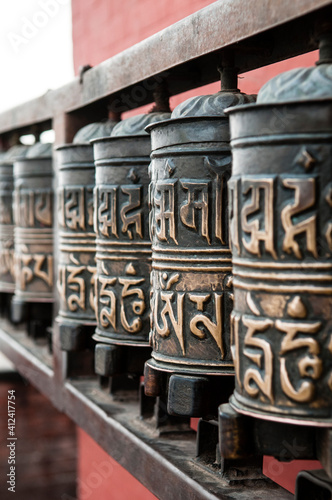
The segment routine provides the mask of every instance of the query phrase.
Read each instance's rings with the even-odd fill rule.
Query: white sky
[[[54,89],[61,86],[71,80],[74,77],[72,55],[71,10],[71,0],[0,0],[0,59],[2,69],[0,75],[0,112],[4,110],[43,94],[49,89]]]

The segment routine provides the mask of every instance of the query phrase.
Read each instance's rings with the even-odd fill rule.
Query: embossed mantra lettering
[[[321,377],[323,370],[323,363],[319,356],[321,349],[318,341],[313,337],[319,333],[323,323],[319,321],[301,321],[282,319],[272,320],[268,318],[257,318],[247,315],[242,315],[232,312],[232,351],[234,358],[236,376],[239,386],[244,388],[251,397],[258,397],[261,393],[268,398],[270,402],[274,403],[274,384],[278,378],[284,395],[292,401],[302,403],[311,403],[315,397],[315,386],[313,381],[317,380]],[[273,339],[276,335],[280,337],[280,348],[279,355],[274,358],[269,338]],[[244,326],[246,330],[243,348],[239,343],[239,332]],[[287,365],[287,356],[291,353],[298,353],[297,362],[292,355],[291,364]],[[239,353],[242,348],[245,356],[252,363],[248,367],[248,361],[241,360]],[[295,364],[297,375],[293,373],[291,378],[288,369]],[[276,373],[274,365],[278,361],[278,368]]]
[[[93,311],[95,310],[95,297],[94,292],[95,284],[96,268],[95,266],[75,265],[58,265],[58,289],[62,306],[71,311],[75,312],[80,309],[86,312],[87,306],[90,306]],[[87,284],[89,285],[87,288],[85,278],[88,275]],[[69,294],[67,297],[67,291]]]
[[[276,260],[278,257],[276,247],[276,241],[277,227],[282,229],[282,251],[300,260],[303,258],[303,253],[308,253],[314,257],[318,258],[317,243],[317,207],[316,178],[302,175],[289,177],[283,176],[278,177],[244,176],[240,179],[233,176],[229,184],[231,208],[231,220],[230,227],[233,246],[240,256],[245,251],[260,258],[263,249]],[[331,239],[332,225],[331,222],[323,235],[326,239],[328,246],[332,249]],[[332,206],[331,186],[325,197],[326,209]],[[280,198],[275,195],[286,196],[286,200],[280,207]],[[301,240],[303,247],[301,252],[299,241]]]
[[[143,189],[141,185],[116,186],[98,187],[94,190],[95,204],[98,208],[95,215],[95,226],[97,233],[105,237],[112,237],[119,238],[119,232],[128,236],[129,239],[133,239],[136,235],[143,240],[143,224],[142,191]],[[120,198],[120,194],[129,200],[122,204],[119,211]],[[118,218],[118,210],[120,213],[121,224]]]
[[[70,186],[68,187],[60,187],[58,190],[59,224],[61,228],[67,229],[67,231],[62,233],[66,249],[61,249],[64,255],[69,253],[69,263],[60,263],[58,266],[58,279],[57,283],[62,309],[75,313],[78,311],[82,311],[90,313],[95,311],[95,286],[96,266],[90,264],[94,262],[94,252],[90,250],[94,245],[94,237],[91,241],[91,235],[93,228],[93,186]],[[78,234],[84,239],[85,243],[75,244],[71,242],[67,244],[67,240]],[[86,254],[83,260],[82,256],[83,252]]]
[[[35,278],[44,281],[49,288],[53,288],[53,256],[40,254],[17,254],[16,257],[18,268],[18,274],[20,282],[20,289],[25,290],[28,283],[32,282]]]
[[[212,336],[218,347],[222,360],[224,357],[224,348],[222,338],[222,308],[223,294],[213,293],[190,293],[162,290],[155,293],[155,298],[152,304],[152,311],[156,333],[162,337],[167,337],[174,332],[180,344],[183,356],[185,355],[184,328],[184,307],[186,307],[187,317],[191,318],[189,324],[190,330],[193,335],[199,339],[205,339],[208,334]],[[212,301],[214,312],[214,320],[211,319],[211,314],[206,312],[207,304]]]
[[[38,223],[44,226],[52,227],[52,190],[48,189],[39,189],[38,191],[25,189],[17,189],[14,194],[15,200],[14,206],[16,207],[15,214],[15,221],[17,226],[24,227],[35,227]]]
[[[151,237],[155,235],[158,241],[178,244],[178,230],[184,235],[183,229],[187,228],[201,236],[202,241],[210,245],[212,244],[212,228],[214,232],[213,237],[224,245],[227,238],[225,233],[227,224],[223,222],[222,195],[225,175],[217,175],[213,181],[205,179],[196,180],[192,179],[175,179],[159,180],[151,185],[149,198],[151,207],[150,219]],[[181,224],[181,231],[177,226]]]
[[[66,188],[62,187],[58,189],[58,219],[60,227],[67,228],[75,231],[80,230],[85,231],[89,226],[93,227],[93,197],[92,195],[93,187],[81,187],[72,187]]]
[[[126,332],[134,334],[139,332],[143,327],[142,316],[146,308],[145,296],[142,288],[146,278],[135,277],[136,272],[132,263],[126,266],[125,276],[121,277],[113,277],[102,275],[98,275],[98,286],[97,317],[100,324],[104,329],[110,326],[116,330],[120,323]],[[118,302],[120,306],[120,314],[118,314]],[[120,294],[118,290],[120,284]]]

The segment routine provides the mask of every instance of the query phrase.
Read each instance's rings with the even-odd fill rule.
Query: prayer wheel
[[[20,157],[24,157],[28,150],[28,146],[16,145],[9,149],[0,159],[0,281],[1,309],[2,313],[7,316],[10,303],[10,299],[15,290],[15,276],[14,253],[14,225],[13,202],[13,188],[14,184],[13,169],[14,160]]]
[[[96,242],[97,251],[96,300],[97,329],[93,338],[97,343],[95,353],[95,370],[97,374],[108,377],[127,373],[138,374],[143,372],[144,362],[150,356],[149,340],[149,307],[151,256],[151,245],[148,226],[149,213],[148,206],[149,167],[151,146],[150,137],[144,130],[148,124],[168,117],[169,113],[152,112],[148,114],[131,117],[115,126],[110,136],[92,141],[93,145],[96,171],[96,184],[94,198]]]
[[[223,109],[229,106],[253,101],[253,97],[241,93],[236,87],[237,80],[235,72],[230,80],[222,82],[222,91],[214,95],[195,97],[179,105],[173,112],[170,120],[150,125],[152,151],[151,155],[150,226],[152,244],[151,307],[151,335],[152,359],[147,362],[145,373],[146,382],[145,391],[147,395],[158,396],[165,385],[168,396],[168,410],[170,414],[189,416],[201,416],[217,412],[221,392],[226,400],[233,388],[234,372],[230,346],[230,315],[233,303],[231,255],[228,240],[227,203],[227,183],[231,173],[231,156],[229,140],[229,125]]]
[[[28,332],[33,336],[43,336],[47,327],[52,323],[52,305],[54,301],[53,284],[53,195],[52,144],[37,143],[30,147],[25,157],[14,161],[14,213],[15,227],[14,231],[16,276],[15,291],[12,302],[12,322],[17,323],[28,321]]]
[[[59,313],[57,319],[59,324],[61,349],[68,351],[82,350],[90,345],[96,324],[94,286],[96,270],[96,263],[95,258],[96,250],[95,235],[93,225],[93,191],[95,183],[95,170],[93,156],[93,148],[89,141],[93,138],[104,136],[110,133],[116,122],[110,120],[103,123],[94,123],[87,125],[78,131],[74,138],[73,143],[64,145],[57,148],[58,169],[58,182],[57,195],[59,246],[57,287],[59,295]]]
[[[232,348],[236,377],[236,388],[230,402],[234,409],[242,414],[278,422],[318,426],[332,426],[332,171],[331,167],[332,113],[332,35],[322,36],[320,47],[320,60],[315,67],[298,69],[279,75],[266,84],[258,94],[257,104],[229,109],[233,158],[233,171],[230,183],[230,240],[232,245],[234,284],[234,311],[232,315]]]

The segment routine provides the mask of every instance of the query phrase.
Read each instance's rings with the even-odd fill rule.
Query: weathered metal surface
[[[59,297],[59,315],[57,319],[64,334],[73,328],[78,328],[82,325],[95,325],[95,319],[94,282],[96,270],[95,259],[95,235],[93,229],[93,206],[94,168],[92,147],[88,144],[61,146],[57,151],[59,162],[57,199],[58,203],[59,255],[57,286]]]
[[[14,192],[15,244],[16,276],[15,299],[27,302],[53,302],[54,298],[53,291],[53,198],[52,179],[53,175],[52,166],[52,146],[35,144],[28,152],[25,158],[17,160],[14,164]]]
[[[112,137],[99,139],[93,141],[96,170],[95,209],[95,225],[97,240],[97,271],[96,282],[97,326],[95,340],[110,343],[139,346],[148,346],[149,322],[149,298],[151,255],[151,245],[148,232],[148,190],[149,180],[148,169],[150,150],[150,138],[144,131],[145,125],[160,118],[169,116],[153,113],[149,115],[141,115],[119,123],[112,132]]]
[[[229,323],[232,300],[231,256],[228,244],[227,205],[227,181],[230,175],[231,160],[229,142],[228,119],[221,113],[228,103],[249,102],[242,93],[221,92],[218,94],[191,99],[174,110],[172,119],[149,127],[152,142],[150,200],[150,226],[152,245],[151,306],[152,310],[151,339],[153,350],[154,366],[159,365],[167,370],[196,374],[211,374],[232,373],[233,367],[229,343]]]
[[[171,120],[148,126],[152,140],[150,199],[150,228],[152,244],[151,302],[151,342],[153,359],[147,362],[146,379],[146,395],[156,395],[156,386],[164,386],[156,370],[172,374],[167,381],[168,410],[171,414],[198,416],[216,413],[218,404],[215,395],[220,392],[217,387],[220,382],[199,375],[228,375],[224,389],[226,401],[232,389],[233,365],[230,348],[230,314],[232,307],[232,291],[231,256],[228,241],[227,202],[227,182],[230,176],[231,162],[228,119],[222,111],[230,104],[250,102],[254,99],[236,90],[225,90],[213,95],[196,97],[184,102],[173,111]],[[237,79],[233,68],[222,73],[223,88],[236,89]]]
[[[234,311],[232,317],[232,346],[236,377],[236,389],[231,403],[238,411],[263,418],[320,426],[332,426],[331,317],[332,300],[331,273],[332,230],[331,221],[332,193],[331,148],[332,128],[331,67],[324,64],[312,70],[297,70],[279,77],[281,93],[275,88],[279,81],[271,83],[272,95],[265,88],[264,93],[272,102],[276,93],[281,101],[234,108],[230,113],[233,156],[233,174],[230,183],[230,221],[234,276]],[[310,98],[311,90],[315,91],[317,78],[320,82],[320,93],[325,84],[331,97]],[[294,98],[294,88],[298,91],[299,101]]]
[[[282,423],[243,415],[232,408],[230,404],[224,404],[219,406],[219,444],[220,454],[223,459],[222,464],[227,462],[229,470],[241,468],[248,469],[252,466],[259,463],[263,456],[273,456],[281,462],[287,462],[293,460],[320,460],[325,456],[322,464],[331,476],[331,470],[329,460],[331,453],[329,434],[332,430],[324,428],[318,432],[314,426],[300,426],[293,423]]]
[[[99,124],[95,123],[84,127],[75,136],[74,143],[57,148],[58,168],[58,187],[57,194],[59,242],[58,277],[57,285],[59,297],[59,314],[57,318],[60,330],[61,345],[64,350],[74,350],[87,347],[93,331],[84,327],[96,325],[95,302],[94,290],[95,284],[96,264],[95,260],[96,246],[93,224],[93,191],[95,183],[95,170],[93,156],[93,149],[89,142],[92,138],[109,134],[116,122],[107,122]]]
[[[54,281],[53,272],[53,191],[52,180],[53,176],[52,165],[52,145],[37,143],[29,149],[25,158],[14,162],[14,213],[15,227],[14,231],[15,251],[15,293],[12,300],[11,318],[14,323],[27,322],[27,333],[33,337],[45,336],[52,321],[52,305],[54,301],[53,286]]]
[[[4,156],[0,162],[0,292],[13,293],[15,289],[15,276],[14,253],[14,225],[13,202],[13,191],[14,187],[13,168],[14,159],[18,157],[23,157],[27,152],[28,147],[21,145],[13,146]]]
[[[323,469],[317,469],[319,470],[307,471],[302,471],[297,475],[296,483],[295,500],[310,500],[314,498],[328,500],[332,500],[332,482]]]

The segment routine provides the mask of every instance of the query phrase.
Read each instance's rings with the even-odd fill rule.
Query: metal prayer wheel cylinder
[[[148,127],[151,137],[150,227],[152,244],[151,305],[151,332],[152,358],[146,364],[147,395],[157,395],[161,389],[155,389],[161,382],[152,382],[162,373],[167,373],[168,411],[172,414],[198,416],[217,408],[220,392],[216,388],[221,382],[226,400],[233,389],[233,364],[230,347],[230,315],[233,303],[231,254],[228,242],[227,201],[227,184],[231,171],[231,160],[228,119],[222,111],[231,103],[246,102],[253,99],[237,91],[228,91],[209,96],[202,96],[185,102],[174,110],[171,119]]]
[[[93,222],[93,191],[95,183],[95,171],[92,146],[89,142],[92,138],[99,137],[111,132],[115,122],[108,121],[103,123],[92,123],[79,130],[75,136],[72,144],[63,145],[57,148],[58,170],[58,184],[57,193],[59,248],[58,261],[58,279],[57,284],[59,299],[59,313],[57,319],[59,324],[61,349],[69,351],[85,349],[90,344],[96,323],[95,304],[96,246]]]
[[[14,232],[16,277],[15,292],[12,303],[12,321],[21,322],[33,317],[33,321],[51,323],[52,304],[54,300],[53,287],[53,194],[52,181],[53,177],[52,162],[52,145],[37,143],[29,149],[25,157],[14,162],[14,208],[15,228]],[[35,309],[32,304],[39,304]],[[45,303],[42,307],[39,303]]]
[[[13,164],[7,163],[5,161],[0,163],[0,292],[13,293],[15,289],[15,277],[14,254],[14,229],[12,204],[13,178]]]
[[[22,145],[18,145],[13,147],[1,158],[0,165],[0,292],[11,294],[15,291],[15,276],[14,253],[14,225],[13,202],[14,179],[13,174],[13,163],[15,158],[20,157],[24,157],[27,152],[28,147]]]
[[[144,130],[146,125],[159,119],[166,118],[169,114],[152,113],[145,115],[139,115],[119,123],[113,130],[111,136],[93,140],[96,174],[96,185],[94,194],[96,243],[97,250],[96,301],[97,328],[93,338],[97,343],[95,354],[95,370],[99,375],[108,376],[123,373],[142,373],[145,360],[150,356],[149,339],[149,303],[151,260],[151,245],[148,226],[148,192],[149,180],[148,167],[150,160],[150,137]]]
[[[236,388],[230,404],[240,413],[276,421],[321,426],[332,426],[332,322],[331,317],[332,295],[332,190],[331,149],[332,127],[331,65],[321,62],[317,67],[294,70],[272,80],[259,92],[257,104],[229,109],[233,155],[233,174],[229,183],[230,195],[230,240],[232,244],[234,283],[234,311],[232,315],[232,348],[236,377]]]

